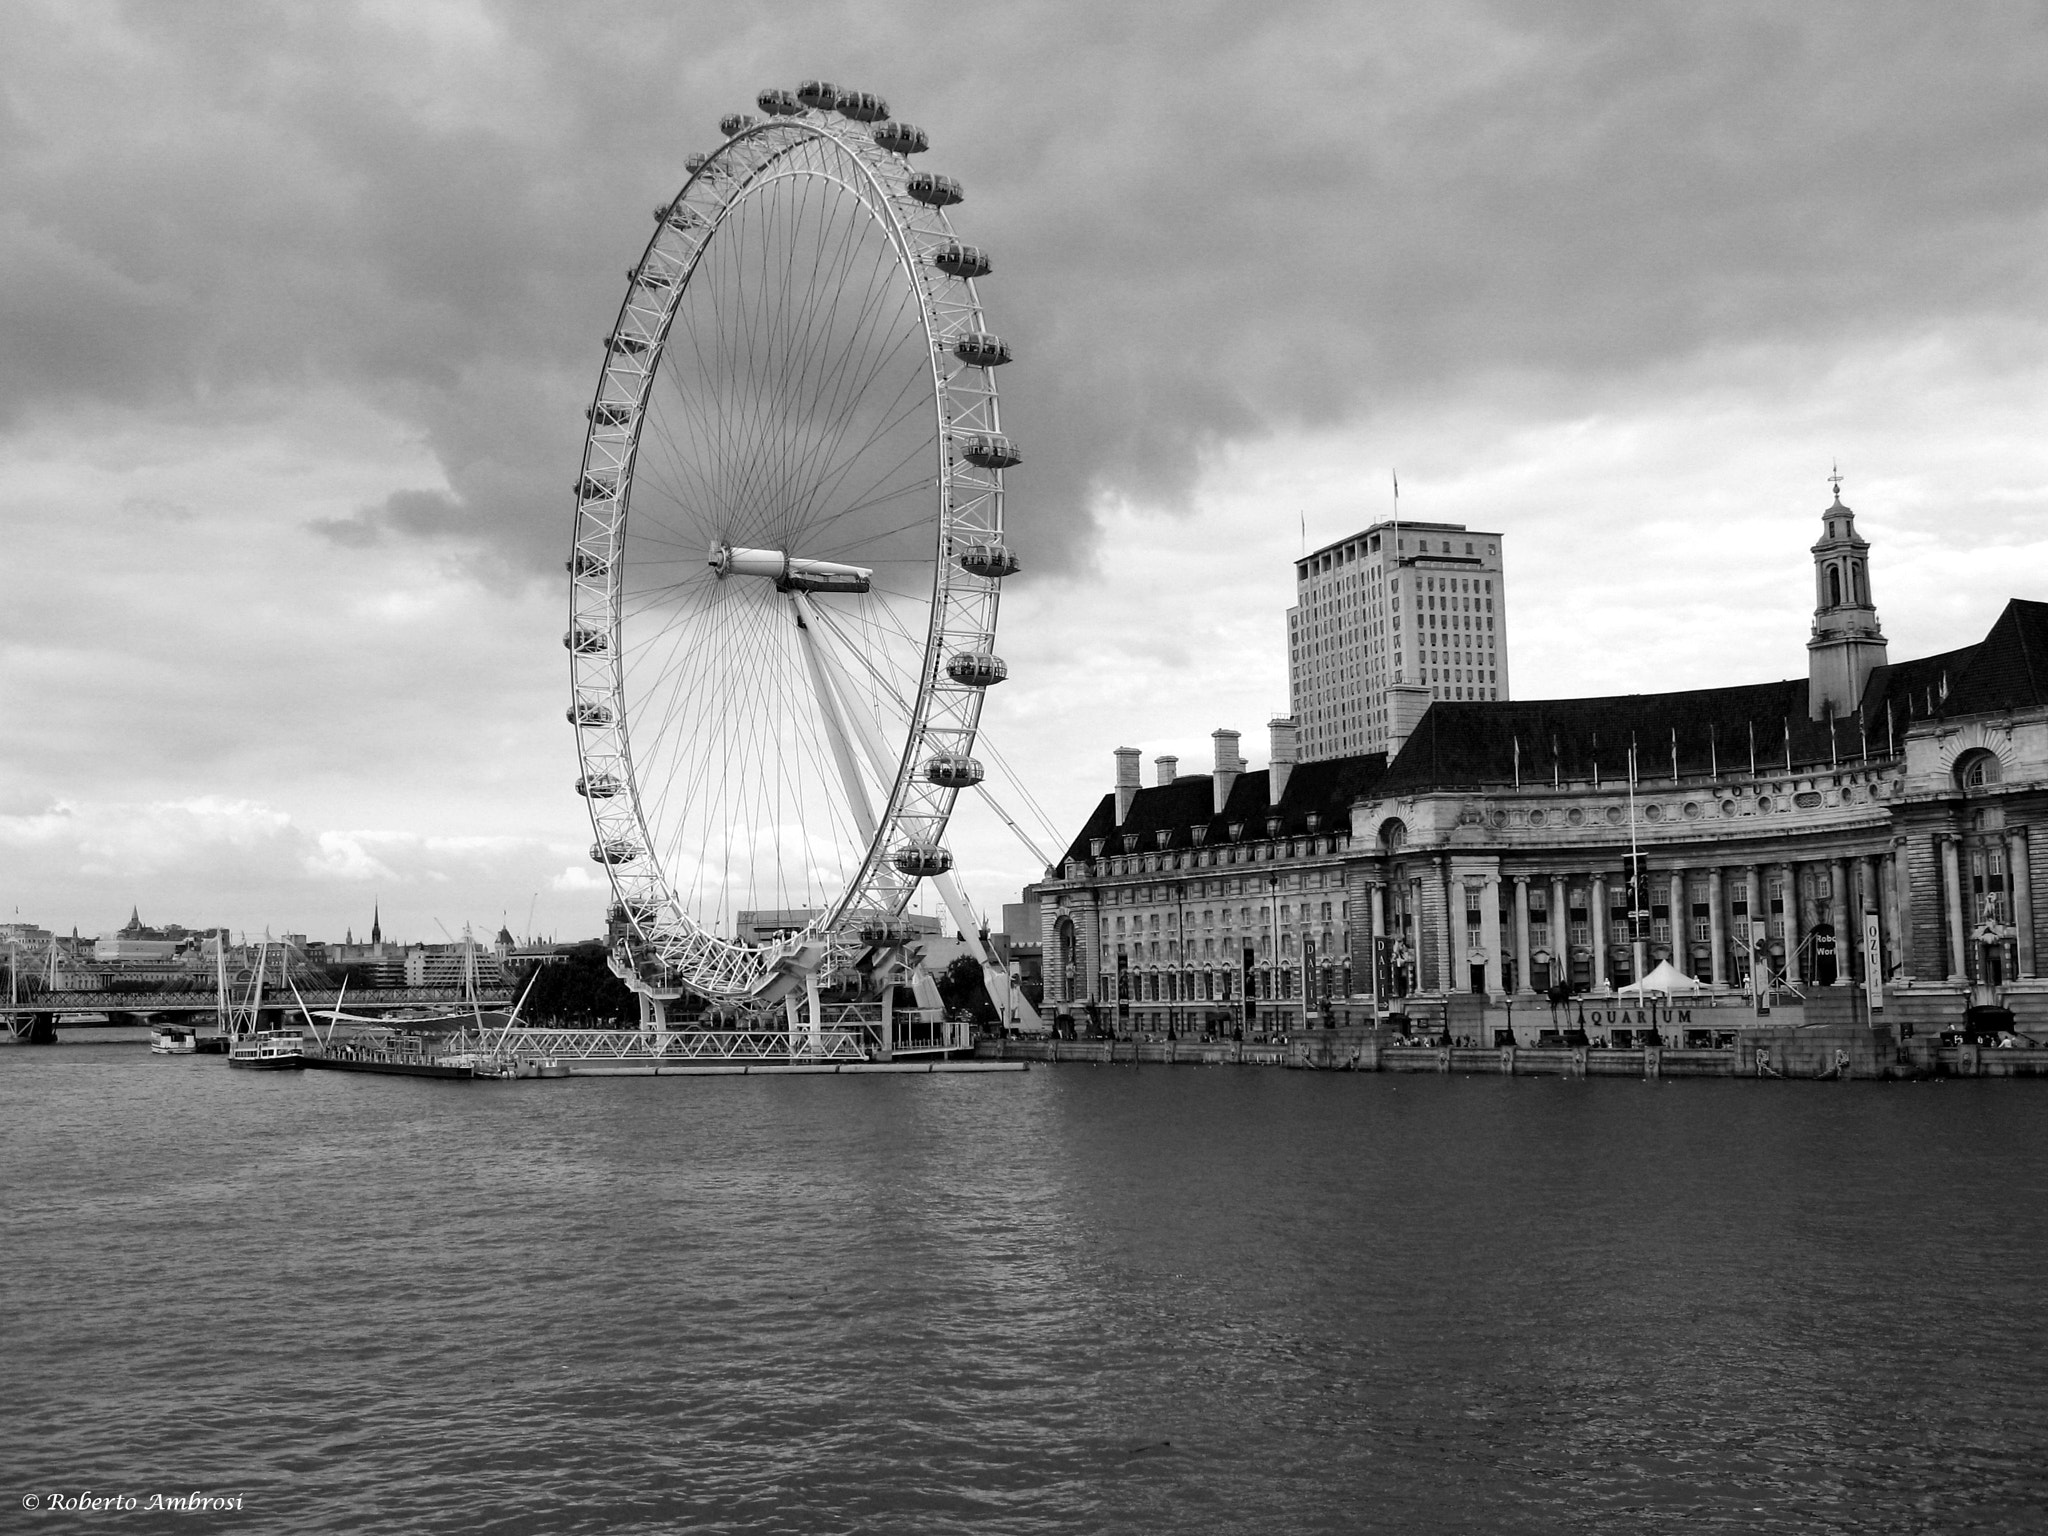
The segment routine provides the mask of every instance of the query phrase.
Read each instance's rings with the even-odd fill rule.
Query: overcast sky
[[[1206,767],[1211,729],[1234,725],[1262,765],[1267,718],[1287,708],[1283,626],[1295,554],[1385,516],[1395,466],[1406,513],[1505,534],[1513,690],[1521,698],[1701,686],[1804,674],[1813,543],[1835,459],[1872,551],[1875,597],[1896,659],[1976,640],[2008,596],[2048,597],[2048,9],[2036,4],[1002,4],[145,4],[11,0],[0,9],[0,502],[7,583],[0,619],[0,915],[97,933],[128,916],[338,937],[381,902],[387,933],[433,940],[468,923],[570,937],[597,931],[603,912],[567,725],[563,562],[583,418],[628,266],[721,115],[809,76],[876,91],[932,135],[927,164],[966,183],[955,224],[997,258],[982,297],[1019,359],[1003,373],[1005,421],[1029,456],[1011,478],[1011,534],[1027,566],[1007,590],[1000,647],[1013,670],[984,717],[993,743],[1066,839],[1107,784],[1118,744]],[[1035,862],[982,807],[966,805],[952,840],[976,902],[1012,901]]]

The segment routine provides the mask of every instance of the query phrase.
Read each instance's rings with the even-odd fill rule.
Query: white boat
[[[150,1041],[151,1052],[155,1054],[195,1054],[197,1049],[196,1035],[193,1030],[176,1025],[151,1026]]]
[[[230,1067],[266,1070],[303,1069],[303,1038],[298,1032],[280,1030],[262,1032],[237,1039],[229,1053]]]

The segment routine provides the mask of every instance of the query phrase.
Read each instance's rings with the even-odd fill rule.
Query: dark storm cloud
[[[1449,397],[1495,375],[1528,375],[1554,399],[1613,386],[1706,349],[1791,341],[1811,347],[1816,375],[1849,343],[2039,305],[2048,196],[2048,32],[2040,7],[1582,5],[1012,7],[785,5],[737,21],[732,7],[62,6],[11,11],[1,169],[11,212],[0,245],[0,422],[103,407],[259,413],[282,394],[338,385],[417,429],[441,466],[447,492],[408,488],[317,530],[342,543],[418,540],[470,555],[480,572],[556,569],[586,401],[624,278],[685,156],[761,86],[817,73],[880,91],[934,136],[930,164],[968,183],[958,224],[997,255],[984,295],[1020,357],[1004,377],[1006,418],[1029,454],[1016,479],[1019,541],[1038,570],[1081,558],[1097,493],[1171,502],[1213,450],[1283,427],[1366,421],[1377,406]]]

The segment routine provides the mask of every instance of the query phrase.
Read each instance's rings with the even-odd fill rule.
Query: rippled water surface
[[[27,1514],[23,1494],[195,1491],[244,1496],[244,1513],[178,1519],[175,1527],[303,1531],[2038,1531],[2048,1492],[2048,1083],[1790,1084],[1407,1077],[1232,1069],[1061,1066],[1012,1075],[451,1083],[320,1073],[257,1075],[124,1045],[0,1050],[0,1302],[6,1411],[0,1529],[151,1528],[151,1517]]]

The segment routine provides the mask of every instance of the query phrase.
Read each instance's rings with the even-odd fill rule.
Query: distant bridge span
[[[30,1015],[81,1013],[174,1014],[215,1013],[220,1011],[216,991],[208,989],[170,992],[64,991],[34,993],[11,1003],[0,997],[0,1016],[12,1019]],[[462,989],[441,987],[349,988],[345,994],[334,988],[300,990],[298,997],[316,1014],[341,1004],[348,1014],[432,1007],[451,1010],[471,1008],[472,996]],[[508,1008],[514,999],[510,987],[481,988],[473,1001],[483,1009]],[[290,990],[266,988],[262,1010],[296,1012],[298,1004]],[[246,1006],[247,996],[231,994],[231,1002]]]

